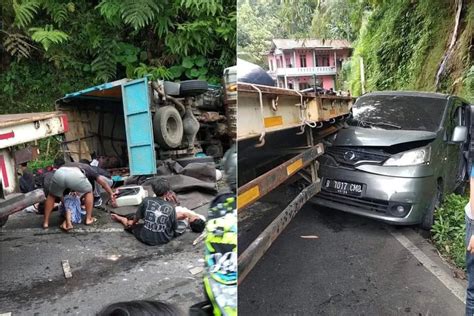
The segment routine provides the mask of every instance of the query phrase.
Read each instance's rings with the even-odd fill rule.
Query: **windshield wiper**
[[[361,120],[358,120],[359,123],[363,126],[387,126],[392,127],[397,129],[401,129],[402,127],[398,125],[388,122],[382,122],[384,121],[378,122],[373,122]]]

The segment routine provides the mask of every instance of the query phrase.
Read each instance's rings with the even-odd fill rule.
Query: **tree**
[[[219,84],[223,68],[235,64],[236,38],[236,6],[233,0],[104,0],[97,1],[75,0],[2,0],[3,13],[0,28],[0,40],[4,49],[0,51],[1,57],[0,86],[4,88],[0,95],[0,103],[11,105],[1,109],[5,112],[30,110],[34,108],[42,109],[51,108],[55,99],[72,90],[125,77],[133,78],[149,74],[154,78],[174,80],[193,79],[202,79]]]

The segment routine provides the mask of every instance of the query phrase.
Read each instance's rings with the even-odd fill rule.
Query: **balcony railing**
[[[332,75],[336,74],[336,67],[334,66],[324,66],[322,67],[310,67],[288,68],[280,68],[276,69],[276,75],[281,76],[300,76],[323,75]]]

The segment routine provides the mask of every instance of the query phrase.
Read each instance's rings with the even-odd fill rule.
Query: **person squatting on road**
[[[466,316],[474,316],[474,211],[474,166],[471,171],[470,182],[470,199],[468,203],[465,208],[466,236],[466,243],[467,247],[466,256],[466,263],[468,284],[467,288],[466,303]]]
[[[135,214],[131,214],[126,216],[122,216],[115,214],[111,215],[112,219],[119,222],[140,241],[148,245],[154,245],[165,244],[175,237],[184,233],[186,227],[179,229],[178,220],[187,220],[191,229],[195,232],[203,232],[205,225],[205,221],[197,214],[188,210],[183,210],[177,211],[173,205],[176,200],[172,201],[166,201],[169,199],[170,185],[166,179],[156,179],[151,183],[152,189],[156,197],[146,197],[139,206]],[[143,223],[138,222],[143,219]]]
[[[91,225],[96,219],[92,217],[93,203],[92,183],[95,181],[103,187],[105,191],[109,194],[112,205],[115,205],[115,196],[111,188],[101,175],[87,164],[72,162],[74,163],[67,163],[56,170],[52,177],[45,203],[43,228],[46,229],[49,227],[49,220],[56,198],[62,198],[66,189],[83,194],[86,214],[85,223],[87,225]]]

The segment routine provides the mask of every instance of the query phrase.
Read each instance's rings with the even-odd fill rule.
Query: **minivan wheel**
[[[438,186],[436,193],[432,200],[429,208],[426,212],[423,219],[422,223],[420,224],[421,228],[425,230],[430,231],[433,225],[434,221],[434,214],[437,208],[439,208],[441,204],[442,200],[442,192],[440,186]]]

